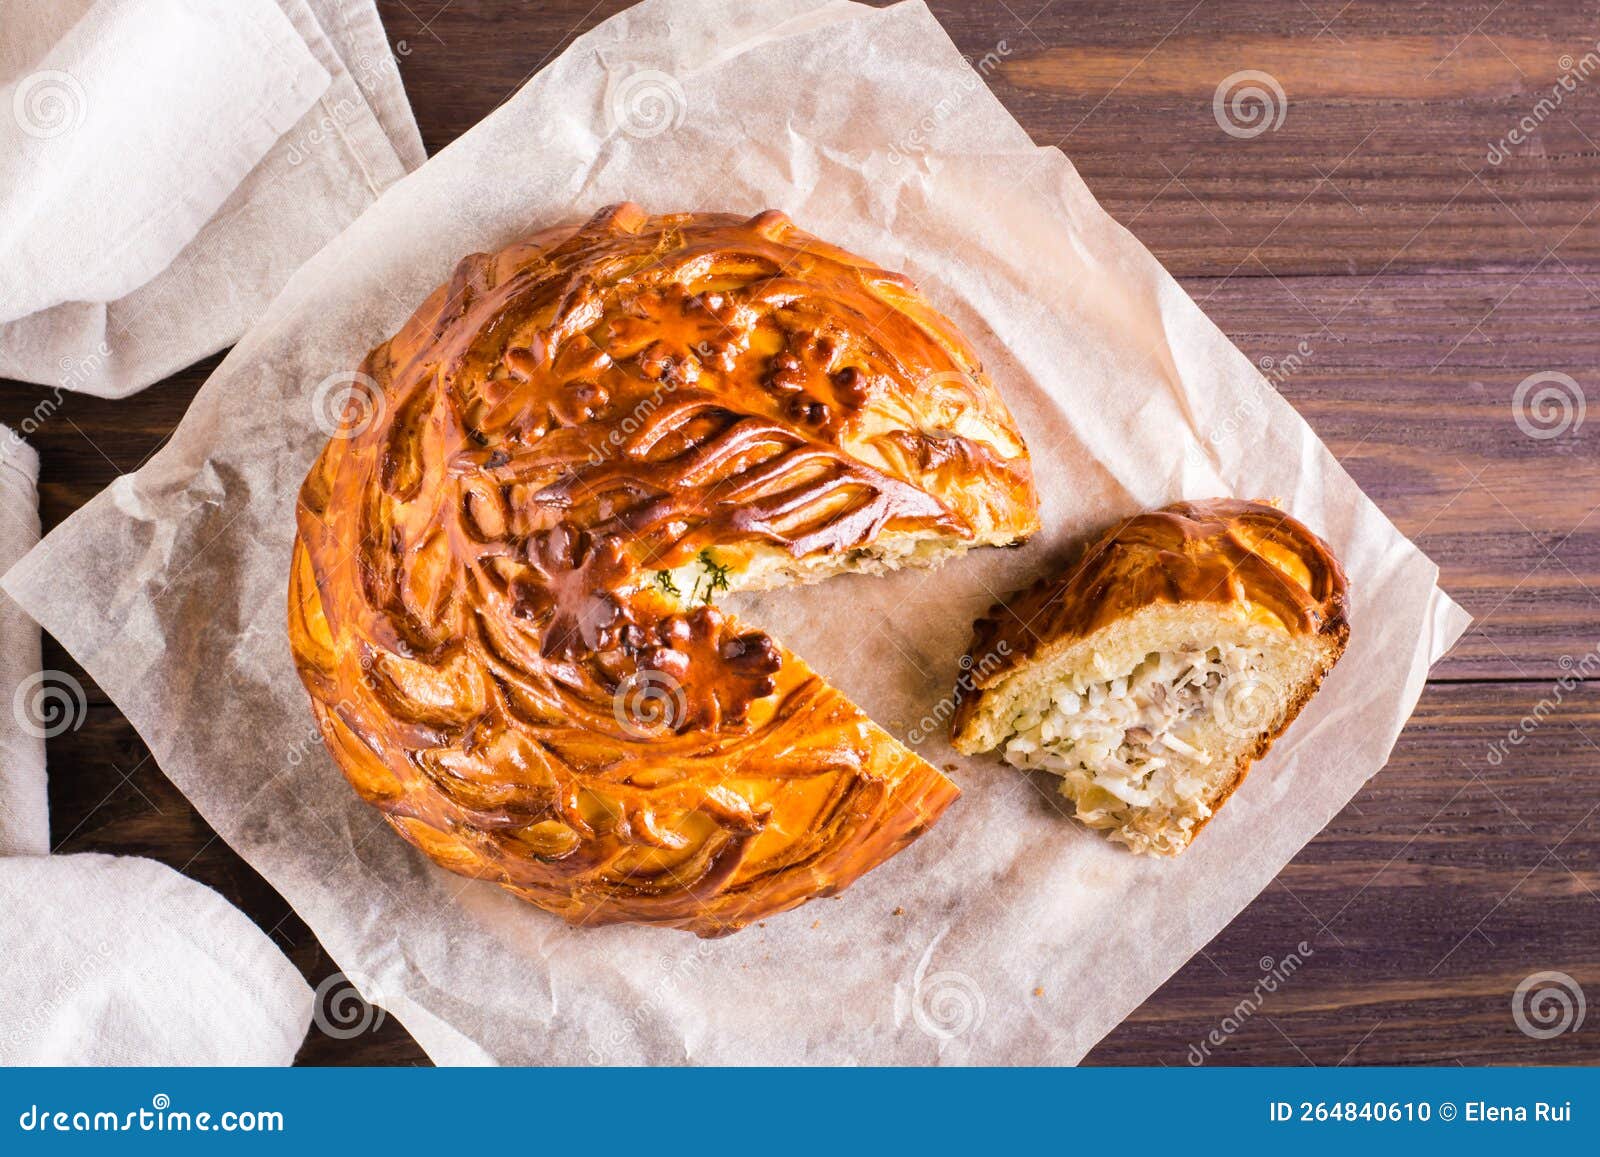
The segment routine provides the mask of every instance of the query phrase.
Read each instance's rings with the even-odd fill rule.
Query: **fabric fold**
[[[372,0],[17,0],[6,8],[7,40],[17,46],[0,54],[0,376],[102,396],[123,397],[236,341],[299,266],[423,158],[421,141]]]
[[[0,323],[69,302],[108,303],[131,293],[168,267],[283,135],[312,108],[331,80],[274,0],[148,0],[140,4],[100,0],[43,59],[0,91],[0,105],[14,114],[0,123]]]
[[[0,709],[0,959],[5,962],[0,994],[0,1065],[284,1065],[292,1063],[312,1016],[313,994],[296,969],[266,934],[216,892],[154,860],[93,854],[50,856],[46,792],[45,740],[83,722],[84,690],[69,673],[39,670],[40,629],[10,598],[0,593],[0,689],[10,710]],[[0,572],[38,543],[37,455],[14,431],[0,425]]]
[[[40,634],[36,625],[10,597],[0,593],[0,856],[45,855],[49,850],[43,709]],[[36,452],[13,429],[0,424],[0,575],[7,571],[38,542],[40,531],[37,491],[38,459]]]
[[[0,858],[0,902],[7,916],[0,943],[8,961],[0,998],[0,1065],[291,1065],[312,1018],[313,994],[295,967],[264,932],[217,893],[152,859],[86,854]]]

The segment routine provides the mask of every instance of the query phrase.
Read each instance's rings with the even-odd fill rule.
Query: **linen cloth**
[[[0,376],[106,396],[125,396],[235,341],[299,266],[425,156],[373,0],[5,0],[0,19]]]
[[[0,824],[0,1064],[141,1065],[279,1065],[291,1063],[310,1023],[313,997],[303,978],[270,938],[216,892],[151,859],[93,854],[49,856],[44,737],[82,722],[83,689],[66,673],[39,670],[40,630],[7,596],[0,599]],[[0,425],[0,571],[38,542],[37,456],[12,430]]]

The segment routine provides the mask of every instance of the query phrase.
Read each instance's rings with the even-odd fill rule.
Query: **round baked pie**
[[[799,231],[782,213],[655,215],[623,203],[582,225],[467,258],[393,338],[369,353],[354,381],[371,388],[351,405],[302,486],[289,594],[289,638],[329,749],[353,785],[406,838],[450,871],[490,880],[578,924],[636,920],[716,935],[844,887],[918,836],[959,793],[937,770],[896,741],[774,639],[716,605],[726,593],[937,562],[977,546],[1016,543],[1038,527],[1037,500],[1023,439],[967,342],[905,279]]]

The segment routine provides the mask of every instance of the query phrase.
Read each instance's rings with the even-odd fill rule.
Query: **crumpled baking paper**
[[[201,814],[285,896],[368,998],[386,1005],[439,1063],[1073,1063],[1221,929],[1383,765],[1433,663],[1469,621],[1436,587],[1437,569],[1367,499],[1306,425],[1138,242],[1102,211],[1061,152],[1034,147],[918,1],[879,11],[848,3],[649,0],[584,35],[480,125],[393,189],[307,265],[213,375],[165,450],[62,525],[3,582],[109,692]],[[846,891],[715,942],[645,926],[573,929],[489,885],[448,875],[402,842],[348,787],[323,749],[289,657],[284,608],[296,489],[326,437],[330,391],[473,249],[490,249],[625,198],[661,211],[785,209],[805,229],[909,274],[971,337],[1025,432],[1041,487],[1045,530],[1023,550],[979,552],[935,571],[843,578],[738,604],[961,784],[966,794],[925,837]],[[955,757],[940,723],[974,615],[1059,560],[1074,540],[1142,507],[1219,494],[1275,497],[1333,544],[1353,582],[1352,644],[1321,692],[1189,853],[1174,863],[1136,858],[1075,826],[1045,784],[986,758]]]

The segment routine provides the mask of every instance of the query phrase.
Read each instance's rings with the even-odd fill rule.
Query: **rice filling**
[[[1192,646],[1149,653],[1128,674],[1111,677],[1100,655],[1093,656],[1094,672],[1052,686],[1048,701],[1027,706],[1012,721],[1001,751],[1006,762],[1025,770],[1044,770],[1063,777],[1062,792],[1076,802],[1078,819],[1097,827],[1120,826],[1135,808],[1171,816],[1184,832],[1212,813],[1206,801],[1222,769],[1205,749],[1219,728],[1236,735],[1235,723],[1226,717],[1230,705],[1251,696],[1266,660],[1259,648],[1220,644],[1208,647]]]

